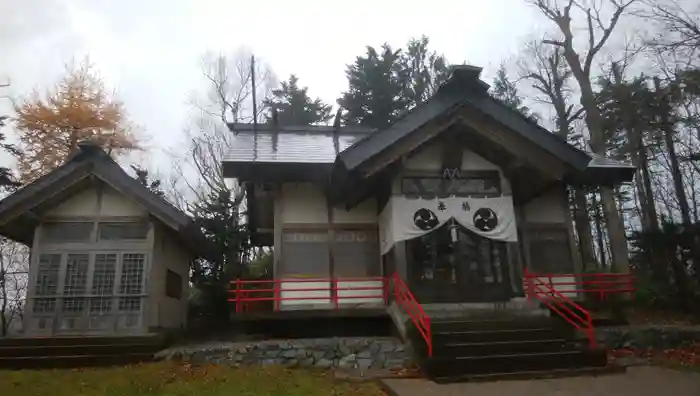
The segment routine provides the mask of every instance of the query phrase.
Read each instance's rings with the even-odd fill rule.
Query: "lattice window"
[[[146,239],[149,228],[149,224],[146,222],[107,222],[105,223],[100,223],[98,227],[99,233],[99,238],[102,240],[141,240]]]
[[[38,272],[37,274],[35,295],[42,296],[57,295],[59,274],[61,263],[61,254],[42,254],[39,258]]]
[[[132,254],[123,254],[122,259],[122,268],[120,280],[120,294],[141,294],[143,287],[143,274],[145,266],[145,254]]]
[[[89,254],[68,254],[67,258],[63,295],[80,295],[86,293],[87,277],[89,262]]]
[[[86,305],[86,298],[67,298],[63,300],[62,312],[67,313],[80,313],[85,311]]]
[[[504,282],[504,270],[507,266],[507,258],[504,244],[496,242],[492,242],[492,262],[494,266],[494,271],[496,275],[496,280],[499,284]]]
[[[56,304],[56,298],[40,298],[34,300],[33,309],[33,313],[50,313],[54,312]]]
[[[491,266],[491,247],[490,240],[486,239],[478,239],[477,246],[477,259],[480,264],[480,274],[483,278],[486,283],[494,283],[495,279],[495,275],[492,267]]]
[[[115,273],[117,258],[117,254],[96,254],[95,257],[92,286],[92,294],[103,295],[111,295],[114,289]]]
[[[121,297],[119,300],[119,311],[139,311],[141,307],[141,297]]]
[[[42,224],[42,240],[49,242],[74,242],[89,241],[93,227],[93,222],[49,222]]]
[[[106,314],[111,311],[112,303],[112,298],[95,298],[90,300],[90,314]]]

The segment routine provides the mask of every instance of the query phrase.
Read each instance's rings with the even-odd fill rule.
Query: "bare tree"
[[[28,267],[29,249],[24,245],[5,238],[0,238],[0,336],[7,336],[12,328],[14,323],[23,319],[24,302],[26,298],[27,285],[28,281]]]
[[[658,23],[660,30],[648,43],[664,51],[683,53],[687,59],[692,59],[696,53],[700,48],[700,6],[696,4],[695,9],[690,9],[692,3],[688,0],[683,4],[676,0],[645,0],[644,3],[649,7],[636,13],[645,20],[650,20]]]
[[[174,153],[174,178],[166,182],[165,191],[169,200],[182,209],[192,212],[216,195],[224,193],[231,198],[226,206],[237,209],[242,217],[245,210],[244,204],[245,190],[234,180],[226,180],[223,174],[222,161],[234,137],[227,123],[251,123],[255,116],[258,120],[264,110],[263,103],[269,96],[276,83],[271,71],[263,62],[257,61],[253,62],[253,55],[249,51],[240,50],[230,55],[206,53],[202,58],[201,67],[203,87],[191,95],[190,102],[192,114],[186,129],[186,151],[182,153]],[[193,264],[193,274],[201,274],[205,265],[211,264],[197,262]],[[255,96],[253,92],[253,75],[256,81]],[[257,103],[253,105],[254,96]],[[193,281],[198,282],[196,275]],[[254,108],[257,114],[253,114]]]
[[[569,84],[572,74],[563,56],[561,48],[547,45],[539,40],[534,40],[527,43],[519,63],[520,71],[520,78],[530,81],[531,85],[541,96],[538,100],[554,108],[554,123],[556,127],[556,134],[566,140],[572,141],[577,139],[574,133],[574,123],[580,119],[583,112],[583,108],[572,103],[572,91]],[[581,188],[575,188],[574,193],[573,212],[583,266],[587,268],[596,263],[592,234],[588,212],[588,201],[585,191]]]
[[[253,107],[252,72],[252,53],[241,48],[231,55],[208,53],[201,58],[201,66],[203,89],[192,93],[189,102],[193,111],[190,122],[186,128],[187,152],[174,163],[178,180],[169,182],[169,196],[182,203],[190,199],[201,199],[212,191],[227,187],[221,164],[225,154],[234,136],[229,129],[227,123],[248,123],[253,121],[253,109],[256,108],[258,120],[264,110],[263,102],[269,95],[276,82],[270,68],[260,61],[255,61],[256,96],[257,105]],[[237,190],[235,196],[242,195],[241,189],[228,185]],[[182,152],[174,155],[180,157]]]
[[[602,115],[598,107],[593,89],[592,72],[593,61],[608,40],[623,14],[636,0],[607,0],[603,2],[613,7],[612,14],[607,21],[603,21],[601,1],[584,2],[573,0],[565,1],[563,8],[558,0],[526,0],[531,4],[535,5],[544,15],[556,25],[559,31],[558,37],[543,41],[546,43],[560,48],[579,87],[580,93],[580,102],[585,114],[584,120],[588,129],[591,149],[597,155],[606,155],[606,148]],[[619,271],[628,271],[629,261],[624,225],[620,214],[615,203],[613,189],[607,186],[601,186],[600,193],[610,241],[613,268]],[[580,53],[574,43],[574,31],[572,27],[572,10],[573,6],[584,12],[588,47],[586,53]]]

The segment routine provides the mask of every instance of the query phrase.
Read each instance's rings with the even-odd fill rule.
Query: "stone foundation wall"
[[[643,349],[650,348],[659,350],[672,349],[695,343],[700,342],[700,326],[621,326],[617,327],[602,327],[596,328],[596,337],[598,341],[608,349],[635,348]]]
[[[277,365],[324,368],[359,369],[388,369],[405,367],[409,365],[412,359],[412,351],[409,344],[403,344],[398,338],[324,338],[320,339],[273,340],[250,342],[235,342],[184,346],[171,348],[158,353],[156,357],[166,359],[179,359],[196,363],[218,363],[236,365]]]

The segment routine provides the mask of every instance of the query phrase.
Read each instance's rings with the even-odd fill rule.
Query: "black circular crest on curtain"
[[[434,212],[426,208],[422,208],[417,210],[414,214],[413,218],[415,226],[424,231],[428,231],[433,229],[439,225],[439,220]]]
[[[473,217],[474,226],[478,229],[484,232],[488,232],[494,230],[498,225],[498,218],[496,214],[492,209],[488,208],[479,208],[475,213]]]

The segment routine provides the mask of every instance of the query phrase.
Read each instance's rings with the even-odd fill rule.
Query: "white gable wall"
[[[123,196],[118,192],[112,188],[103,184],[102,187],[102,196],[100,201],[99,190],[97,187],[92,187],[79,193],[46,212],[46,217],[88,217],[101,216],[105,217],[116,216],[143,216],[148,214],[147,210],[135,202]]]
[[[321,186],[311,183],[283,183],[281,189],[281,199],[274,202],[282,207],[281,214],[282,223],[291,224],[328,224],[328,218],[326,197]],[[339,208],[333,208],[334,223],[347,223],[376,224],[377,218],[377,208],[375,199],[368,199],[349,211]]]

